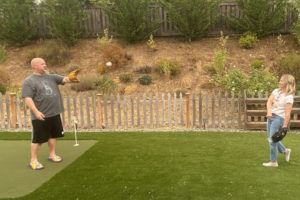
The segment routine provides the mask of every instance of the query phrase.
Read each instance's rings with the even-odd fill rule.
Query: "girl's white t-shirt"
[[[293,95],[287,95],[284,93],[280,93],[279,89],[275,89],[272,93],[274,95],[274,99],[271,108],[272,113],[273,113],[282,117],[283,118],[285,118],[285,105],[288,103],[294,104],[292,103],[294,102]]]

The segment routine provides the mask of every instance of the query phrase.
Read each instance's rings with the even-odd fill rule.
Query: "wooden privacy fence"
[[[240,93],[237,97],[233,94],[210,91],[198,94],[194,93],[185,96],[167,93],[120,95],[103,95],[92,93],[67,93],[63,95],[65,111],[61,115],[64,126],[66,130],[72,130],[74,123],[74,116],[78,122],[78,128],[86,130],[97,130],[101,129],[116,130],[152,129],[156,128],[179,129],[201,129],[206,130],[219,129],[233,129],[237,130],[246,129],[265,129],[265,122],[257,120],[259,115],[264,116],[263,110],[254,111],[252,107],[249,111],[248,106],[260,102],[266,105],[266,98],[244,98]],[[22,130],[26,130],[31,129],[30,111],[18,94],[0,95],[1,130],[9,130],[13,129]],[[300,97],[295,97],[296,103],[293,109],[293,113],[299,113],[300,104]],[[295,117],[296,127],[300,127],[298,116]]]
[[[104,28],[108,28],[108,17],[102,9],[98,6],[93,6],[85,9],[87,13],[87,18],[80,25],[81,28],[83,28],[83,37],[95,37],[98,35],[103,35]],[[226,2],[221,4],[220,2],[218,12],[219,17],[214,26],[210,28],[207,35],[219,35],[220,31],[222,31],[226,34],[234,33],[235,32],[229,25],[226,18],[232,15],[240,17],[242,16],[238,8],[238,5],[234,2]],[[165,8],[158,4],[154,4],[150,7],[152,10],[151,15],[148,21],[157,21],[161,22],[157,32],[153,35],[158,36],[170,36],[179,35],[179,34],[171,23],[169,23],[169,19],[168,14]],[[285,23],[280,32],[289,32],[292,25],[297,19],[297,16],[294,11],[290,8],[286,10],[287,15]],[[45,16],[40,15],[39,22],[39,36],[49,36],[50,32],[48,27],[49,25],[46,20]]]

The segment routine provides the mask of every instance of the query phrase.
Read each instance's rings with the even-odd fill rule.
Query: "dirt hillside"
[[[214,50],[218,47],[219,42],[218,38],[205,38],[189,43],[183,41],[179,38],[160,38],[154,38],[157,47],[157,51],[152,51],[144,41],[138,44],[122,45],[126,52],[132,59],[128,65],[117,70],[107,72],[106,76],[116,79],[120,73],[125,72],[133,73],[133,81],[127,84],[119,83],[120,87],[125,87],[132,86],[136,92],[173,92],[177,89],[181,88],[189,90],[199,90],[201,84],[207,82],[211,77],[203,71],[203,66],[211,64]],[[229,38],[227,43],[228,55],[228,65],[235,67],[245,72],[249,72],[249,67],[252,61],[256,59],[264,60],[266,66],[272,67],[278,58],[294,53],[299,53],[300,47],[296,45],[295,38],[291,35],[282,35],[284,44],[280,44],[276,36],[264,38],[259,41],[254,49],[246,50],[239,47],[238,38]],[[66,76],[68,70],[71,66],[76,65],[82,69],[80,76],[88,76],[94,74],[99,74],[98,67],[103,61],[96,39],[83,39],[75,46],[71,48],[71,60],[66,66],[48,66],[50,70]],[[26,57],[31,50],[38,47],[39,43],[35,42],[27,46],[20,48],[8,47],[8,57],[5,63],[0,64],[0,68],[4,68],[8,70],[10,77],[10,84],[13,86],[21,86],[23,79],[31,73],[31,69],[28,63],[26,63]],[[172,79],[168,79],[153,70],[151,74],[153,81],[149,86],[143,86],[138,83],[138,79],[141,75],[134,72],[136,68],[147,65],[154,68],[155,64],[162,59],[168,59],[177,60],[182,66],[180,74]],[[70,86],[65,86],[62,90],[70,90]]]

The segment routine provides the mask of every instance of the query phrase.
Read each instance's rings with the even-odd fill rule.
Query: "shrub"
[[[0,35],[7,41],[15,45],[20,46],[26,45],[29,41],[31,39],[36,35],[37,31],[37,23],[36,12],[33,11],[34,5],[34,0],[1,0],[0,3]]]
[[[204,67],[203,65],[203,70],[207,73],[211,75],[215,75],[216,74],[216,70],[213,65],[205,65]]]
[[[299,66],[300,60],[300,55],[296,54],[292,54],[292,55],[287,56],[280,59],[276,61],[276,63],[274,67],[275,73],[280,77],[284,74],[290,74],[294,76],[297,83],[298,82],[300,81],[300,64]]]
[[[152,72],[152,67],[148,66],[144,66],[137,68],[135,71],[135,72],[144,74],[148,74]]]
[[[183,98],[186,94],[187,92],[187,90],[183,89],[177,89],[175,93],[176,93],[176,97],[179,98],[180,98],[180,95],[181,93]]]
[[[7,56],[7,52],[5,48],[5,45],[1,45],[0,43],[0,63],[6,62],[5,61]]]
[[[7,70],[3,69],[0,68],[0,84],[4,85],[8,85],[10,81],[10,79],[9,74]]]
[[[149,85],[152,81],[152,77],[148,75],[144,75],[142,76],[138,79],[140,84],[145,85]]]
[[[123,73],[119,75],[119,77],[120,81],[126,83],[131,81],[132,79],[132,74],[128,73]]]
[[[68,63],[70,59],[70,54],[69,49],[67,46],[60,42],[52,40],[47,40],[49,41],[41,41],[40,43],[40,47],[32,51],[28,54],[26,59],[28,64],[33,59],[31,58],[39,57],[44,58],[47,63],[47,65],[52,66],[60,66],[64,65]]]
[[[219,49],[215,51],[214,50],[213,62],[212,66],[216,73],[221,75],[225,72],[226,68],[227,58],[227,50],[225,49]]]
[[[96,89],[96,83],[97,83],[99,78],[98,78],[95,76],[82,76],[79,83],[73,84],[71,85],[71,89],[78,92],[81,91],[85,91],[92,90]]]
[[[295,1],[295,0],[293,2],[295,8],[296,8],[298,16],[298,19],[296,23],[295,22],[293,29],[292,27],[292,32],[296,37],[298,44],[300,44],[300,19],[299,21],[300,17],[300,3],[299,1]]]
[[[264,67],[264,61],[260,60],[254,60],[251,64],[251,68],[256,69],[260,69]]]
[[[257,38],[255,34],[249,32],[245,32],[247,33],[244,33],[242,37],[240,37],[239,42],[240,47],[248,49],[253,48],[254,48],[255,45],[257,41]]]
[[[149,40],[147,41],[147,45],[150,49],[155,50],[156,50],[156,44],[153,38],[153,34],[151,34]]]
[[[235,95],[236,94],[240,91],[243,91],[247,86],[247,82],[246,75],[242,72],[237,69],[231,68],[226,71],[224,76],[219,74],[213,77],[213,81],[217,83],[221,88],[229,92],[234,91]]]
[[[3,96],[6,92],[6,86],[4,84],[0,83],[0,92]]]
[[[277,87],[278,83],[278,81],[277,77],[270,73],[266,71],[264,71],[253,69],[250,74],[250,76],[248,82],[247,92],[251,94],[251,93],[255,93],[260,92],[263,94],[266,92],[270,92]]]
[[[50,25],[49,27],[51,31],[52,36],[62,41],[69,46],[72,46],[76,44],[80,35],[82,31],[78,28],[79,23],[85,19],[85,14],[83,10],[84,1],[74,0],[46,0],[43,4],[43,10],[45,14],[46,18]]]
[[[286,13],[285,10],[287,7],[287,0],[278,0],[274,1],[266,0],[236,0],[239,7],[240,12],[242,13],[243,17],[237,16],[233,16],[235,15],[230,16],[229,21],[230,25],[235,29],[242,32],[246,32],[249,31],[256,34],[259,37],[265,36],[278,31],[282,26],[285,22]]]
[[[126,57],[126,53],[125,52],[118,44],[114,43],[113,43],[109,45],[105,47],[107,48],[102,48],[101,50],[105,64],[107,62],[111,62],[112,64],[112,68],[118,68],[123,66],[127,64],[128,60]]]
[[[176,75],[180,72],[180,66],[178,62],[176,61],[168,60],[165,60],[158,62],[156,68],[159,73],[164,74],[175,76]]]
[[[145,39],[149,37],[151,33],[155,32],[158,28],[159,23],[154,21],[155,22],[149,22],[151,14],[155,8],[150,9],[150,5],[154,0],[113,0],[113,6],[111,6],[111,1],[100,1],[101,6],[109,16],[109,23],[111,30],[114,30],[117,35],[123,40],[130,43],[140,41]]]
[[[194,1],[186,0],[174,0],[170,1],[164,0],[162,3],[166,9],[169,17],[169,21],[175,28],[180,34],[182,34],[187,41],[191,41],[196,38],[202,36],[208,30],[210,26],[214,24],[214,23],[217,18],[217,12],[219,1],[203,0],[192,0]]]
[[[104,36],[100,38],[98,36],[97,39],[98,43],[102,46],[106,46],[112,43],[113,36],[109,37],[109,33],[108,29],[104,29]]]
[[[103,78],[98,79],[96,83],[97,89],[98,92],[102,94],[113,94],[118,93],[118,85],[112,80],[105,77],[101,77]]]

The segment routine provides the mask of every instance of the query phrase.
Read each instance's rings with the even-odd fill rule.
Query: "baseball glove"
[[[280,141],[286,136],[287,132],[287,128],[279,128],[279,130],[273,134],[272,138],[273,142],[277,142]]]
[[[77,77],[77,73],[78,74],[80,70],[78,69],[75,70],[69,73],[68,77],[70,81],[76,83],[80,82]]]

